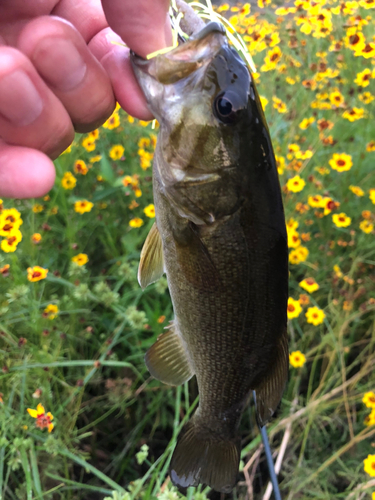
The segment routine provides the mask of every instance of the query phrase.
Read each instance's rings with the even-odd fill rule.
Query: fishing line
[[[267,433],[266,426],[261,427],[258,423],[258,427],[260,431],[265,451],[266,459],[270,477],[270,480],[273,487],[274,496],[276,500],[282,500],[279,488],[277,475],[276,474],[270,446]],[[257,406],[256,401],[256,392],[254,389],[253,394],[255,410]]]

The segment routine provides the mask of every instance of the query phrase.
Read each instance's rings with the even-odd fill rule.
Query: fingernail
[[[81,55],[73,43],[67,40],[56,38],[48,38],[40,42],[34,51],[32,58],[33,62],[44,79],[52,86],[61,91],[70,91],[77,87],[82,81],[86,73],[87,67]]]
[[[0,114],[17,126],[25,126],[30,124],[38,118],[42,111],[43,107],[43,103],[42,99],[28,75],[22,70],[18,70],[3,77],[0,81]]]

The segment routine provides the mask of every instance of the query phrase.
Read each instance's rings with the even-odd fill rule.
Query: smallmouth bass
[[[133,68],[151,110],[161,125],[153,163],[153,184],[156,221],[147,238],[142,251],[138,278],[143,289],[166,272],[175,316],[174,323],[147,352],[145,359],[150,373],[159,380],[170,385],[179,385],[196,375],[199,392],[199,408],[181,432],[171,461],[170,474],[172,482],[179,487],[196,486],[203,482],[219,492],[230,492],[236,483],[240,456],[240,441],[238,430],[242,413],[251,391],[256,390],[258,423],[262,426],[269,420],[280,401],[288,373],[287,317],[288,279],[288,252],[284,213],[276,165],[268,129],[254,82],[248,68],[236,51],[230,47],[222,25],[213,21],[176,49],[146,61],[132,53]]]

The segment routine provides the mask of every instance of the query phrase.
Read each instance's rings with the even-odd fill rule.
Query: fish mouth
[[[188,76],[195,71],[212,60],[221,49],[226,42],[226,34],[224,26],[220,23],[216,22],[210,22],[201,30],[189,38],[187,42],[181,44],[177,47],[166,53],[158,55],[148,60],[144,59],[132,52],[131,53],[131,60],[138,77],[143,73],[150,76],[160,83],[165,85],[174,83]]]

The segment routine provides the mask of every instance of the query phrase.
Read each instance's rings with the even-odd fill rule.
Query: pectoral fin
[[[266,424],[276,409],[281,399],[284,390],[288,375],[289,358],[288,351],[287,331],[286,328],[284,333],[277,348],[277,352],[275,362],[271,365],[268,373],[257,386],[255,389],[256,395],[256,414],[258,423],[261,427]]]
[[[164,262],[162,244],[162,240],[156,224],[154,223],[146,239],[141,253],[138,271],[138,281],[143,290],[145,288],[150,284],[158,280],[164,274]]]
[[[165,333],[161,334],[151,348],[146,352],[145,359],[146,365],[150,373],[158,380],[170,385],[177,386],[189,380],[194,374],[188,355],[181,339],[177,332],[176,328],[173,324]]]

